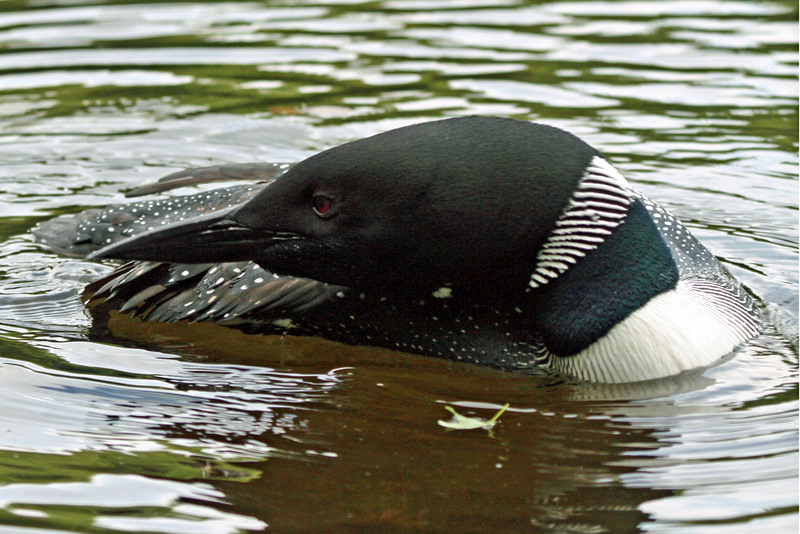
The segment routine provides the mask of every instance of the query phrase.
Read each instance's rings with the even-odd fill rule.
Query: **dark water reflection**
[[[231,532],[268,529],[277,532],[737,532],[797,530],[797,3],[726,1],[521,2],[501,0],[438,1],[74,3],[0,1],[0,476],[0,532]],[[638,188],[676,213],[776,315],[777,328],[720,365],[668,380],[614,387],[567,384],[390,352],[290,338],[251,338],[213,326],[143,325],[119,319],[111,337],[93,335],[76,291],[111,267],[57,256],[34,243],[28,230],[39,220],[123,200],[122,192],[186,166],[262,160],[289,163],[331,146],[404,124],[474,112],[538,120],[571,130],[602,150]],[[489,417],[507,402],[511,406],[492,430],[448,431],[437,424],[451,404],[462,414]]]

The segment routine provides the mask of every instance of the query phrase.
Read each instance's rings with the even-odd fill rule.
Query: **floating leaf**
[[[490,419],[486,419],[478,417],[469,417],[457,413],[453,407],[448,405],[444,407],[454,416],[448,421],[438,420],[438,424],[446,428],[458,430],[466,430],[479,428],[490,429],[495,425],[498,419],[509,406],[508,402]]]

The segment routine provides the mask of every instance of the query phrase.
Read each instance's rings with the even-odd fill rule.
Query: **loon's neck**
[[[559,356],[571,356],[585,349],[604,336],[616,325],[657,295],[674,288],[678,281],[679,273],[670,251],[641,201],[636,199],[631,203],[626,218],[602,244],[552,281],[530,292],[532,310],[531,315],[535,327],[549,351]]]

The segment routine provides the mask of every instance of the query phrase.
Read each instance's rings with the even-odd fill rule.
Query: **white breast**
[[[679,282],[676,288],[656,296],[611,329],[608,334],[580,353],[567,357],[551,356],[550,367],[565,374],[593,382],[616,383],[640,381],[675,375],[683,371],[712,364],[733,350],[738,344],[757,335],[759,331],[759,323],[747,305],[729,289],[715,282],[698,279],[686,279]]]

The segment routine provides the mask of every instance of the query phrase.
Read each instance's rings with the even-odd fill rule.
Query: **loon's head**
[[[427,291],[442,286],[493,291],[514,290],[538,285],[531,277],[538,262],[540,279],[553,271],[548,268],[571,260],[563,254],[560,261],[542,260],[542,251],[559,219],[563,217],[591,166],[602,160],[597,151],[573,135],[553,127],[509,119],[481,117],[463,117],[407,126],[327,150],[299,163],[242,206],[144,233],[101,250],[96,256],[189,263],[198,262],[252,260],[275,273],[364,289],[379,287]],[[591,235],[584,245],[591,248]]]

